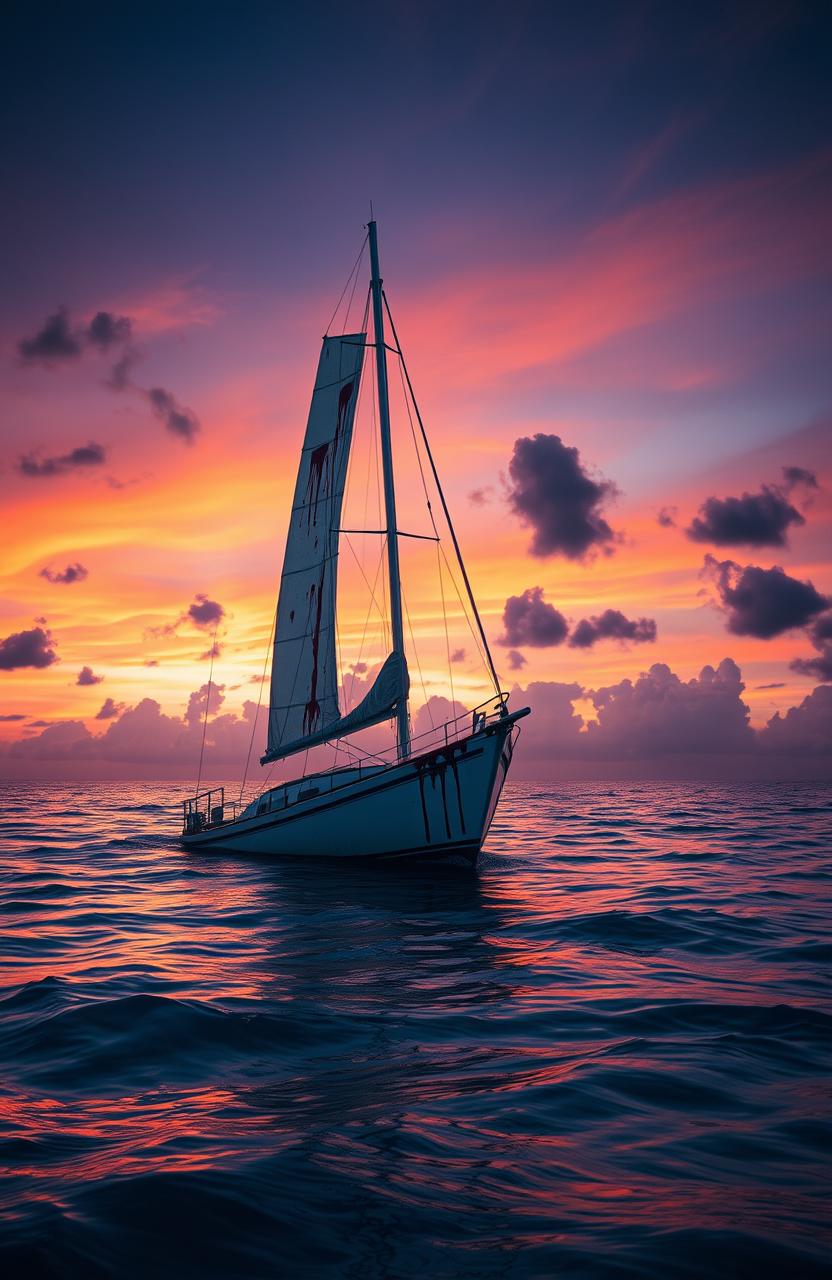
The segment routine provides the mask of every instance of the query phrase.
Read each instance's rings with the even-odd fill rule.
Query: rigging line
[[[354,276],[352,288],[350,295],[342,328],[342,338],[345,334],[354,297],[358,282],[359,276],[358,271],[354,268]],[[362,247],[360,258],[363,254],[364,245],[362,243]],[[365,244],[367,238],[365,235]]]
[[[262,701],[262,697],[269,655],[272,650],[272,643],[276,624],[277,612],[276,605],[272,618],[271,629],[264,659],[256,712],[253,720],[245,768],[240,789],[239,803],[241,806],[249,767]]]
[[[329,335],[329,330],[335,318],[354,275],[359,267],[367,242],[369,233],[365,233],[358,256],[349,274],[346,282],[330,319],[325,330],[325,336]]]
[[[404,375],[402,369],[402,355],[399,350],[398,354],[399,358],[398,365],[405,407],[407,412],[414,449],[427,508],[436,539],[439,540],[439,534],[433,514],[431,501],[424,474],[420,452],[410,409],[410,404],[405,384]]]
[[[377,377],[375,363],[373,365],[372,425],[373,452],[375,467],[376,493],[376,511],[378,523],[382,523],[381,502],[381,489],[379,467],[379,434],[376,409],[377,405]],[[382,575],[381,588],[383,608],[380,612],[382,647],[389,650],[392,645],[388,642],[386,580],[386,575]],[[386,538],[381,548],[386,549]]]
[[[434,729],[435,727],[419,658],[418,650],[416,644],[405,593],[402,588],[402,599],[413,651],[418,671],[423,694],[425,701],[424,705],[431,723],[431,728]]]
[[[461,552],[421,415],[415,396],[395,326],[386,296],[382,289],[382,295],[395,342],[400,354],[401,364],[419,425],[427,456],[443,509],[472,610],[478,627],[487,661],[487,665],[497,694],[501,693],[500,683],[489,647],[486,635],[464,563]]]
[[[210,655],[209,677],[207,689],[205,710],[198,773],[198,778],[196,786],[196,794],[198,795],[201,782],[207,725],[211,688],[213,667],[216,648],[217,624],[213,634]]]
[[[348,545],[369,589],[371,597],[364,623],[357,661],[359,664],[362,659],[367,630],[373,605],[378,609],[378,605],[375,596],[375,588],[384,558],[386,546],[386,540],[382,543],[373,583],[371,587],[369,582],[351,544],[347,538]],[[355,680],[357,674],[354,669],[352,673],[352,681],[350,691],[350,702],[353,697]]]
[[[439,545],[441,550],[443,559],[461,607],[461,611],[475,645],[479,657],[485,669],[489,669],[485,654],[483,652],[480,639],[473,627],[471,620],[461,595],[458,584],[453,574],[451,566],[440,543]]]
[[[455,701],[453,677],[447,614],[445,600],[442,565],[440,554],[439,542],[437,540],[437,562],[444,627],[446,647],[446,654],[448,666],[448,671],[452,705]]]
[[[398,364],[404,402],[408,418],[417,463],[427,508],[434,532],[437,549],[437,562],[444,629],[451,698],[452,704],[455,700],[450,649],[447,612],[446,608],[440,551],[440,540],[432,508],[414,426],[402,368],[404,361],[400,350]]]

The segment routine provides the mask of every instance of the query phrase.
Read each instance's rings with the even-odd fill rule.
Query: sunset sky
[[[272,620],[291,494],[322,335],[361,246],[371,199],[378,219],[384,282],[503,684],[534,707],[519,776],[659,775],[674,751],[687,774],[731,758],[742,776],[826,776],[832,766],[832,474],[830,22],[821,5],[315,5],[20,8],[6,35],[0,320],[3,540],[0,574],[0,773],[18,777],[192,776],[200,707],[216,625],[222,722],[210,731],[219,773],[244,762]],[[406,599],[422,670],[411,664],[414,716],[427,697],[477,703],[488,691],[449,579],[439,582],[433,543],[403,551]],[[366,679],[383,656],[355,564],[342,552],[341,666]],[[390,369],[401,525],[430,531],[396,370]],[[348,510],[376,519],[369,389],[350,476]],[[369,274],[364,257],[350,321],[359,323]],[[354,545],[372,577],[379,547]],[[447,645],[439,589],[451,614]]]

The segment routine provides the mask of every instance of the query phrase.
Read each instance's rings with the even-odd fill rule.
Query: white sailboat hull
[[[475,861],[487,833],[510,765],[516,722],[526,711],[511,714],[484,729],[431,752],[362,775],[356,770],[320,776],[290,788],[279,788],[274,809],[261,802],[262,811],[182,836],[183,843],[188,849],[286,857],[357,859],[380,858],[407,858]]]

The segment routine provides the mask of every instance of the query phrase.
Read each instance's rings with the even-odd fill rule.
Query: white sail
[[[341,735],[336,652],[335,617],[339,531],[344,488],[366,340],[364,333],[324,338],[301,458],[289,526],[278,605],[273,658],[267,748],[261,764]],[[408,691],[403,656],[391,665],[389,658],[361,705],[344,718],[344,734],[381,721]]]

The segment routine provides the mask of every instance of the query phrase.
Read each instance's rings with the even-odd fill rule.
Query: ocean
[[[812,1277],[830,1274],[832,788],[807,785],[629,784],[509,784],[477,871],[291,864],[185,853],[178,847],[177,784],[2,785],[0,1065],[0,1266],[5,1276],[385,1277]]]

